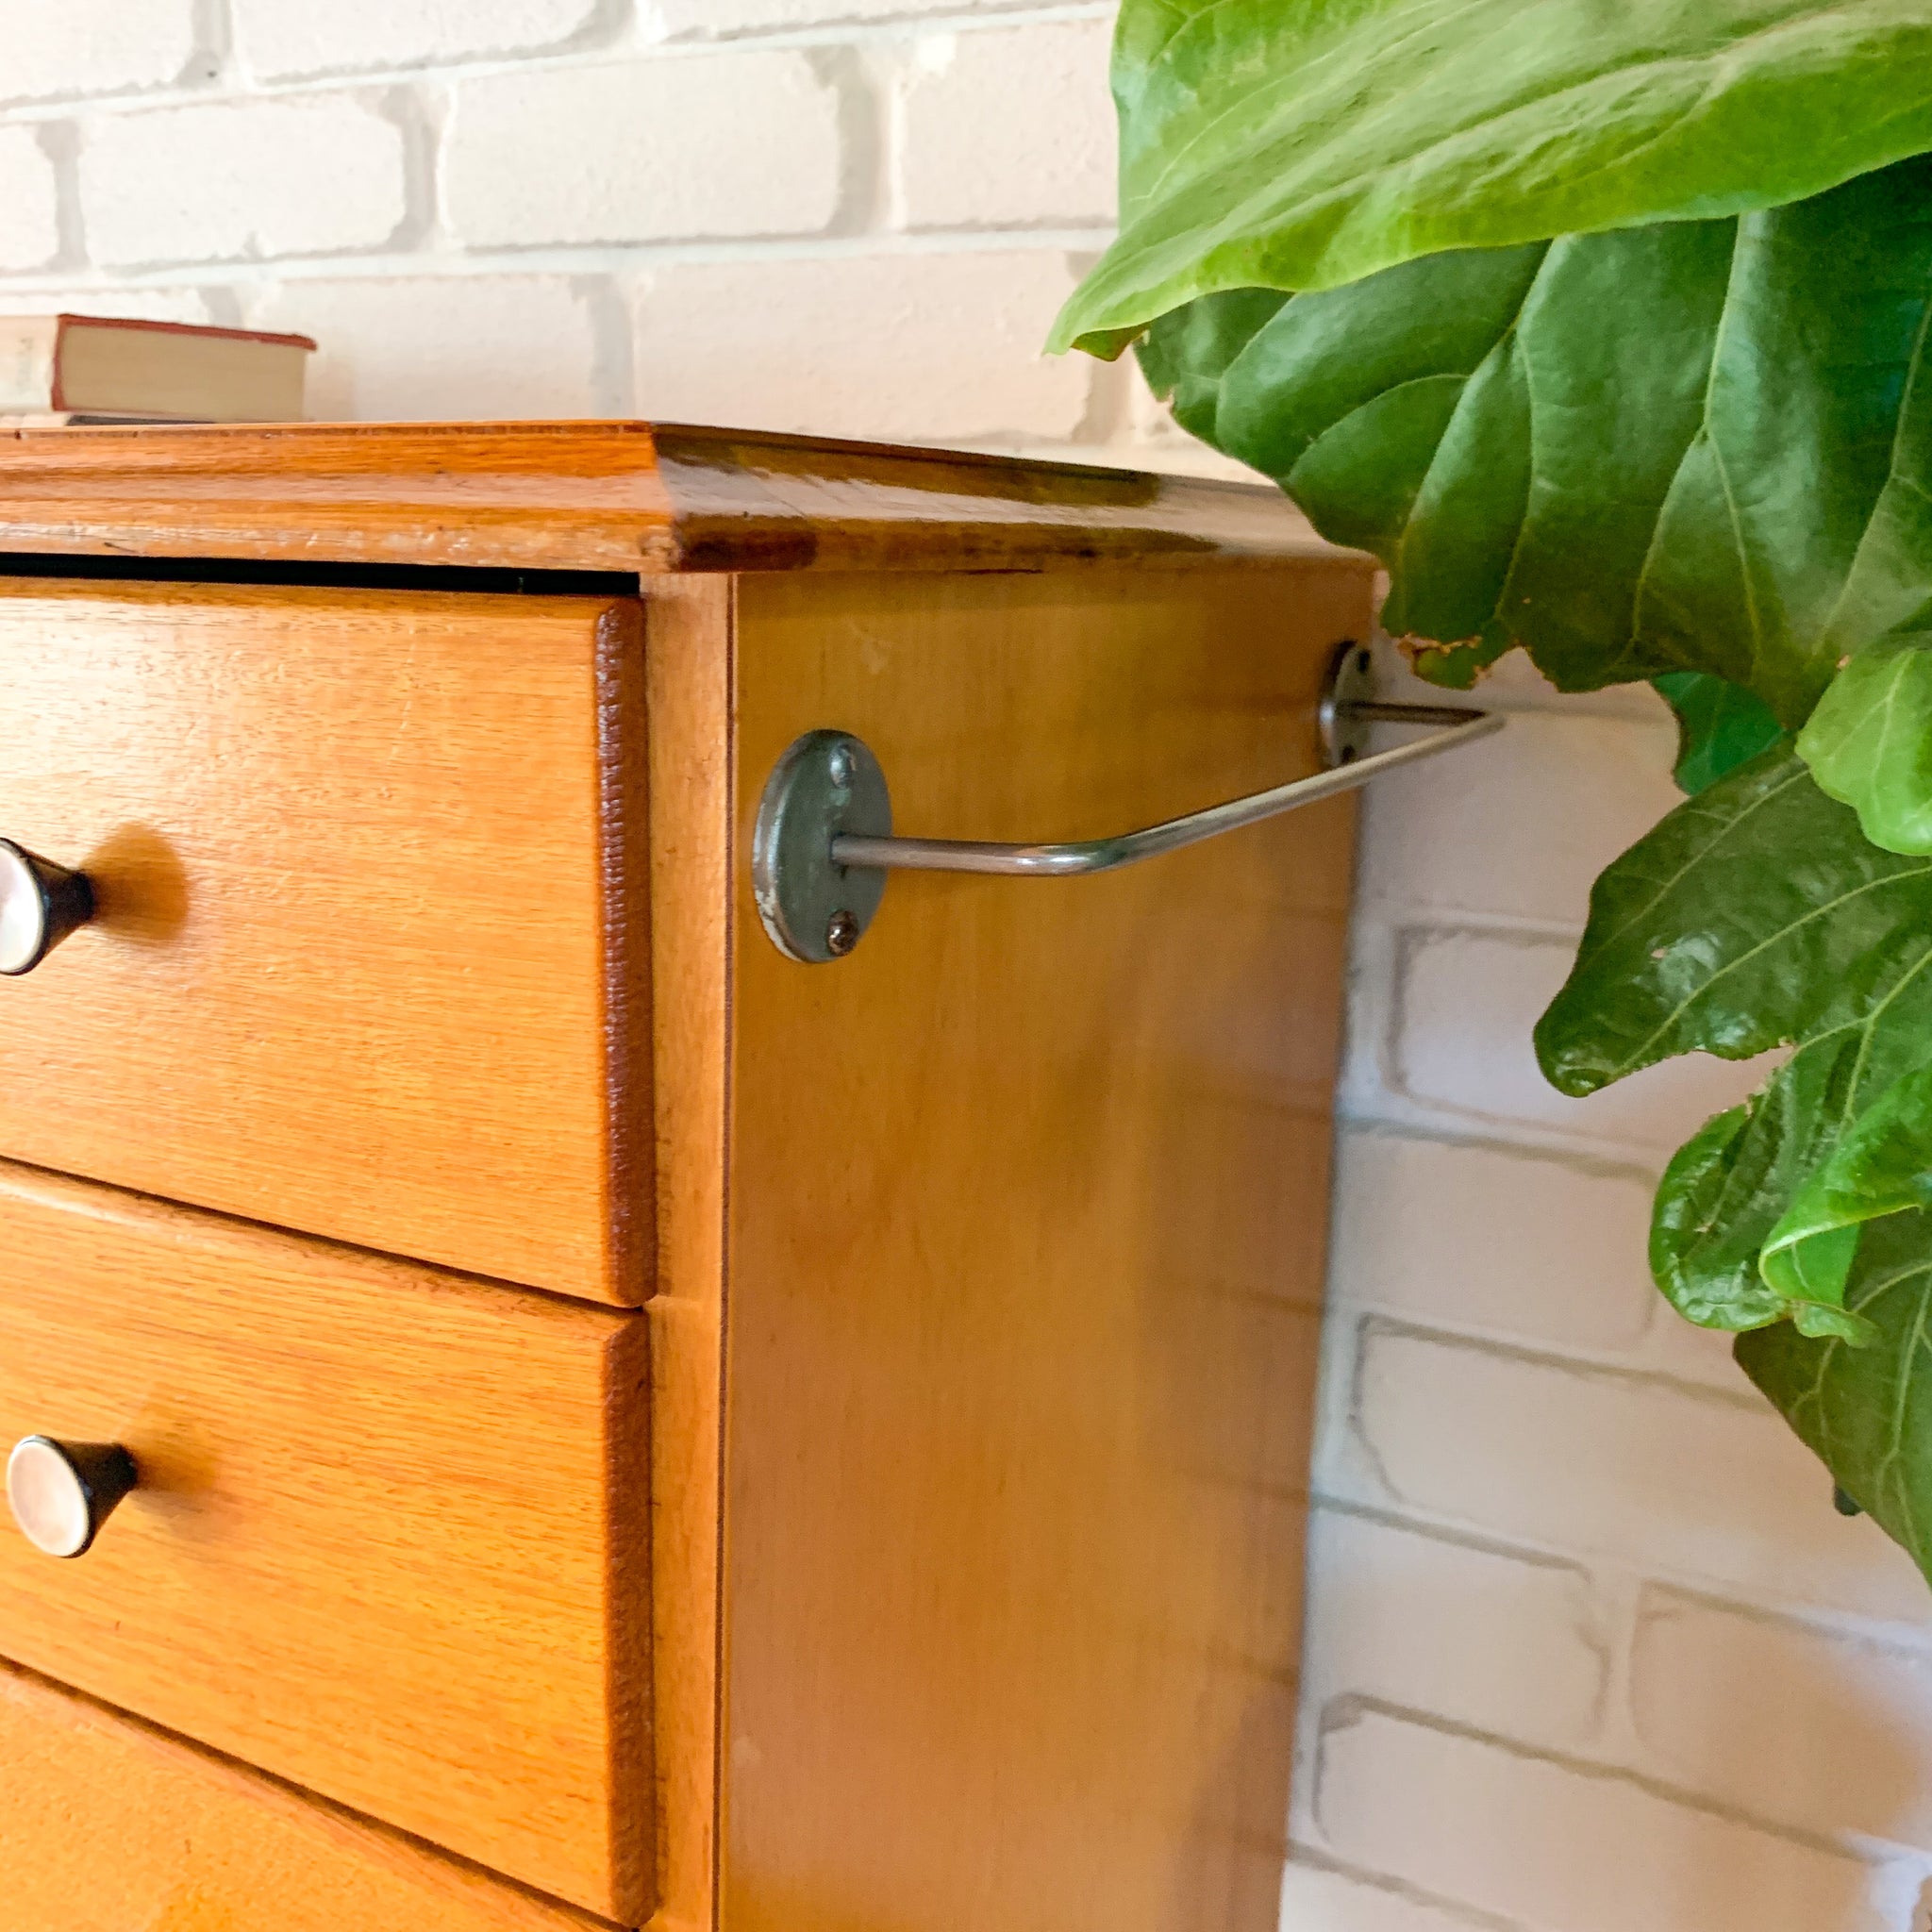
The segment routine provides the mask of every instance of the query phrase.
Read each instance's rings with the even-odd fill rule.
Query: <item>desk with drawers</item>
[[[133,1488],[92,1496],[92,1547],[65,1561],[0,1525],[0,1924],[8,1932],[554,1932],[601,1924],[732,1932],[1259,1932],[1274,1924],[1296,1683],[1301,1548],[1352,823],[1345,797],[1103,878],[892,876],[863,938],[823,964],[788,958],[760,922],[748,855],[766,778],[803,733],[850,731],[890,773],[894,828],[963,839],[1078,838],[1185,811],[1316,769],[1314,701],[1335,646],[1368,635],[1372,566],[1310,541],[1271,491],[1046,465],[625,425],[27,432],[0,444],[0,835],[47,889],[81,874],[88,915],[0,987],[0,1439],[122,1453]]]

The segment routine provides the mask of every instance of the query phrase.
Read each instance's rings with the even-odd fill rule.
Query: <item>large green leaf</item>
[[[1114,353],[1152,320],[1202,294],[1238,288],[1327,290],[1423,255],[1776,207],[1932,147],[1932,6],[1925,0],[1124,0],[1115,50],[1114,87],[1122,116],[1122,233],[1059,318],[1053,343]]]
[[[1461,686],[1516,644],[1567,690],[1655,677],[1681,720],[1680,781],[1695,794],[1600,879],[1577,966],[1537,1031],[1544,1071],[1576,1095],[1677,1053],[1790,1054],[1751,1103],[1712,1120],[1674,1159],[1658,1191],[1651,1255],[1662,1289],[1693,1321],[1743,1332],[1739,1356],[1857,1500],[1927,1563],[1932,1557],[1932,1410],[1924,1392],[1932,1324],[1932,400],[1924,364],[1932,309],[1932,0],[1124,0],[1114,75],[1123,121],[1123,234],[1062,315],[1055,340],[1108,355],[1137,340],[1148,376],[1185,426],[1282,483],[1327,536],[1379,553],[1391,575],[1385,619],[1430,677]]]
[[[1914,1210],[1867,1229],[1846,1291],[1846,1303],[1877,1337],[1870,1346],[1852,1346],[1836,1338],[1809,1339],[1786,1325],[1740,1336],[1735,1348],[1740,1364],[1829,1468],[1840,1491],[1868,1512],[1932,1575],[1932,1218]]]
[[[1800,736],[1799,746],[1824,791],[1856,808],[1867,837],[1891,850],[1913,854],[1932,853],[1932,632],[1906,632],[1888,637],[1854,657],[1832,683]]]
[[[1864,1224],[1911,1209],[1932,1207],[1932,1067],[1923,1066],[1896,1080],[1843,1129],[1824,1163],[1807,1179],[1765,1241],[1759,1268],[1767,1281],[1787,1283],[1802,1275],[1808,1292],[1842,1296]],[[1924,1047],[1932,1058],[1932,1040]]]
[[[1458,684],[1518,641],[1561,687],[1582,690],[1677,670],[1721,675],[1797,726],[1847,655],[1917,618],[1932,594],[1932,389],[1923,368],[1932,297],[1932,161],[1921,158],[1788,208],[1730,220],[1689,222],[1413,260],[1345,288],[1288,297],[1252,290],[1212,296],[1160,322],[1142,350],[1150,375],[1193,432],[1282,483],[1327,536],[1377,552],[1392,574],[1385,622],[1439,681]]]
[[[1580,1096],[1669,1057],[1698,1050],[1739,1059],[1795,1042],[1797,1049],[1749,1106],[1718,1118],[1677,1155],[1659,1191],[1651,1257],[1661,1287],[1682,1312],[1705,1325],[1745,1329],[1789,1317],[1815,1332],[1858,1333],[1840,1307],[1849,1243],[1818,1227],[1825,1241],[1764,1267],[1765,1243],[1843,1133],[1890,1085],[1932,1058],[1932,861],[1881,851],[1861,837],[1855,814],[1821,792],[1796,754],[1783,745],[1748,763],[1675,809],[1598,879],[1576,966],[1536,1030],[1543,1071],[1562,1091]]]
[[[1782,734],[1778,721],[1760,699],[1725,680],[1702,673],[1670,673],[1652,680],[1677,716],[1680,746],[1673,775],[1686,794],[1695,795],[1734,769],[1774,745]]]

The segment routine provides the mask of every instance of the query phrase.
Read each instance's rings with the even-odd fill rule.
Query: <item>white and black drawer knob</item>
[[[0,839],[0,975],[19,975],[36,967],[63,938],[94,916],[95,899],[92,884],[84,874],[68,870],[37,856],[9,840]]]
[[[117,1505],[137,1486],[138,1473],[132,1457],[120,1445],[58,1441],[35,1434],[16,1442],[6,1467],[8,1502],[18,1526],[36,1549],[53,1557],[73,1558],[85,1555]]]

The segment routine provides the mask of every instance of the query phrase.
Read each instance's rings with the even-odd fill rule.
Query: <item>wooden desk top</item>
[[[1041,570],[1140,558],[1163,563],[1260,561],[1328,553],[1274,489],[1058,463],[634,422],[450,425],[323,425],[24,429],[0,437],[0,552],[328,563],[652,573],[817,569]]]

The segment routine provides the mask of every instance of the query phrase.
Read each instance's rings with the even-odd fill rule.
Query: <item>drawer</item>
[[[643,1318],[475,1282],[48,1176],[0,1167],[0,1441],[31,1434],[126,1447],[142,1479],[81,1558],[45,1557],[0,1517],[0,1655],[604,1916],[633,1923],[646,1915],[650,1860],[645,1529],[646,1357]]]
[[[388,1831],[371,1826],[15,1671],[0,1668],[0,1885],[7,1932],[597,1932],[598,1922],[495,1881]]]
[[[640,672],[639,606],[616,600],[145,585],[34,584],[0,581],[0,684],[18,727],[0,736],[0,835],[95,882],[99,915],[24,977],[0,980],[0,1154],[209,1208],[571,1294],[628,1304],[642,1297],[648,1149],[629,1128],[648,1103],[629,1028],[646,1018],[626,982],[624,906],[629,841],[642,833],[641,789],[623,735],[642,725],[625,688]]]

